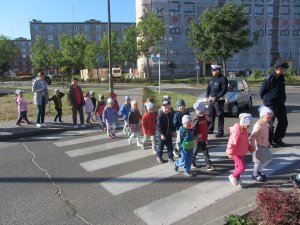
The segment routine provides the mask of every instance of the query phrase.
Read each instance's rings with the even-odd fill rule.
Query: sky
[[[107,22],[107,0],[0,0],[0,6],[1,10],[0,17],[0,34],[4,35],[12,39],[19,37],[22,37],[30,39],[30,33],[29,22],[35,19],[40,20],[43,22],[84,22],[85,20],[94,19],[99,20],[103,22]],[[111,22],[135,22],[135,0],[110,0],[111,16]]]

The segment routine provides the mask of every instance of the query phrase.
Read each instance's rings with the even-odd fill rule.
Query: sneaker
[[[208,133],[209,134],[213,134],[213,130],[209,130]]]
[[[87,127],[83,124],[82,124],[78,127],[82,128],[86,128]]]
[[[174,168],[175,172],[178,172],[179,167],[176,165],[176,162],[174,162]]]
[[[155,154],[156,156],[157,152],[155,149],[154,149],[152,149],[153,154]]]
[[[258,173],[262,178],[266,179],[267,178],[265,174],[264,173],[259,171]]]
[[[264,182],[265,180],[263,177],[258,174],[257,176],[252,175],[252,179],[257,181],[260,182]]]
[[[224,134],[220,133],[218,133],[214,136],[218,138],[224,137]]]
[[[21,124],[20,123],[16,123],[17,126],[21,126]]]
[[[108,139],[113,139],[113,137],[110,133],[108,136]]]
[[[43,127],[47,127],[48,126],[47,123],[42,123],[41,126]]]
[[[228,178],[230,181],[232,185],[237,186],[238,186],[238,181],[235,177],[234,178],[232,174],[228,176]]]
[[[273,143],[270,143],[271,148],[278,148],[280,146],[276,143],[272,142]]]
[[[206,169],[209,171],[213,171],[215,168],[211,162],[210,159],[207,163]]]
[[[193,173],[192,175],[189,171],[184,171],[183,174],[189,177],[193,177]]]
[[[180,158],[180,153],[179,155],[180,150],[175,149],[173,152],[174,156],[178,158],[179,156]]]
[[[79,128],[79,125],[74,125],[73,127],[77,129]]]
[[[114,139],[117,138],[116,134],[114,133],[113,132],[112,136]]]
[[[59,123],[63,123],[63,121],[59,121]]]
[[[163,162],[163,161],[162,157],[156,157],[156,159],[158,162],[158,163],[162,164]]]
[[[273,142],[281,147],[287,147],[287,144],[282,141],[282,139],[279,139],[276,141]]]
[[[175,160],[173,159],[168,159],[168,162],[171,163],[175,163]]]
[[[142,147],[144,149],[142,144],[141,143],[137,143],[137,147]]]
[[[291,176],[289,177],[293,184],[295,188],[300,188],[300,182],[297,178],[297,176]]]
[[[38,128],[41,128],[43,126],[40,124],[36,124],[37,129]]]

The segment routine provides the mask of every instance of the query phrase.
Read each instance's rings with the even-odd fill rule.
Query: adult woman
[[[32,90],[34,93],[34,104],[37,105],[37,114],[36,125],[38,128],[48,126],[44,122],[45,113],[46,105],[48,102],[49,97],[48,94],[48,89],[45,80],[45,76],[44,72],[39,72],[38,75],[37,79],[35,79],[32,86]]]

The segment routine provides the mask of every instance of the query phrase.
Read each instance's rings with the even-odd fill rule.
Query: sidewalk
[[[3,141],[11,139],[19,138],[28,137],[36,135],[42,135],[50,133],[62,132],[70,130],[76,130],[73,128],[72,117],[71,115],[67,115],[62,117],[62,121],[65,123],[57,123],[53,122],[53,116],[45,116],[45,121],[49,127],[41,128],[36,128],[35,124],[27,125],[26,123],[22,123],[21,126],[17,126],[15,120],[0,122],[0,141]],[[132,97],[132,99],[136,99],[139,103],[141,109],[142,103],[141,105],[142,88],[132,88],[129,90],[115,90],[118,95],[118,100],[120,107],[124,102],[124,96],[128,95]],[[98,127],[98,123],[94,122],[91,127],[87,125],[84,129],[88,129]],[[79,122],[79,115],[77,115],[77,119]],[[86,115],[84,114],[84,115],[86,119]],[[119,122],[117,126],[118,128]],[[33,122],[35,121],[30,121]]]

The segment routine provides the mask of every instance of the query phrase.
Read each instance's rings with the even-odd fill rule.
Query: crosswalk
[[[68,135],[63,136],[66,140],[62,139],[52,143],[70,158],[76,158],[80,167],[87,173],[97,173],[104,169],[118,167],[122,165],[133,165],[140,160],[154,161],[144,166],[145,168],[136,170],[132,169],[130,172],[122,171],[122,175],[118,175],[99,182],[99,187],[110,193],[113,198],[129,192],[133,192],[154,184],[165,179],[174,178],[179,175],[174,170],[172,164],[157,164],[151,150],[143,150],[135,145],[128,147],[127,138],[122,134],[118,134],[118,138],[114,140],[108,140],[105,134],[99,131],[91,130],[90,132],[86,131],[80,134],[72,133],[73,136],[71,140]],[[229,171],[216,176],[213,176],[208,180],[201,182],[182,190],[180,189],[168,196],[144,204],[144,206],[136,208],[133,212],[136,216],[147,224],[172,224],[212,204],[219,200],[231,195],[241,190],[241,187],[235,187],[231,186],[228,180]],[[300,159],[300,154],[298,149],[290,148],[284,148],[273,153],[274,159],[266,172],[268,176]],[[225,148],[225,144],[211,148],[210,147],[211,161],[217,161],[226,157]],[[247,167],[248,169],[242,177],[244,181],[244,186],[252,184],[251,176],[253,165],[250,163]],[[198,163],[204,164],[202,157],[198,159]],[[95,158],[89,157],[87,161],[87,156],[95,156]],[[97,158],[97,155],[101,153],[101,157]],[[125,150],[122,149],[126,146]],[[109,153],[106,157],[106,153]],[[202,193],[197,195],[196,193]]]

